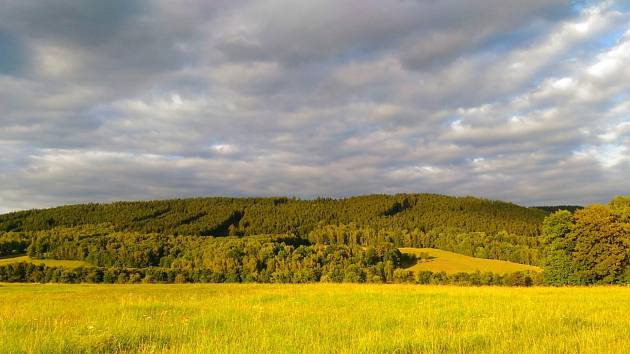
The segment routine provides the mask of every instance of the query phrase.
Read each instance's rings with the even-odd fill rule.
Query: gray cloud
[[[0,211],[80,202],[213,195],[251,195],[342,196],[367,193],[424,192],[477,195],[529,204],[600,202],[627,191],[627,180],[630,176],[630,84],[630,15],[611,2],[575,9],[564,1],[482,1],[468,4],[457,1],[318,1],[83,1],[55,0],[44,6],[32,1],[4,1],[0,17],[0,50],[7,53],[0,62]]]

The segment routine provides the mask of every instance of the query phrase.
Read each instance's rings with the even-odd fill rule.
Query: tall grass
[[[630,287],[560,288],[536,288],[454,287],[399,285],[312,284],[304,285],[221,284],[213,285],[48,285],[0,284],[0,352],[54,353],[153,352],[198,353],[412,353],[416,352],[541,353],[630,353]]]

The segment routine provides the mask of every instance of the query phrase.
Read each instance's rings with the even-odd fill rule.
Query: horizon
[[[484,0],[473,3],[418,1],[266,1],[115,0],[61,1],[6,0],[0,13],[0,168],[0,213],[82,203],[183,198],[217,195],[240,197],[294,196],[303,199],[420,192],[457,196],[473,196],[528,206],[604,204],[617,195],[630,194],[630,5],[623,1],[515,1],[506,3]]]

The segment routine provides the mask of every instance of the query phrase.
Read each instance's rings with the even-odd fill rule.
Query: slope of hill
[[[442,250],[430,248],[401,248],[400,251],[404,254],[413,254],[417,256],[422,256],[423,259],[418,259],[416,263],[412,265],[408,265],[406,269],[414,272],[420,271],[445,272],[449,274],[464,272],[468,273],[477,271],[484,272],[489,272],[502,274],[520,271],[542,271],[539,267],[505,261],[472,257],[460,254]]]
[[[40,265],[40,264],[52,267],[77,268],[80,267],[92,266],[91,264],[83,261],[75,260],[68,260],[46,259],[35,259],[28,256],[19,256],[15,257],[0,258],[0,266],[9,264],[25,262]]]
[[[427,232],[437,228],[452,228],[464,231],[495,233],[504,230],[511,234],[526,236],[537,236],[540,232],[540,226],[546,213],[541,210],[522,207],[511,203],[468,197],[453,197],[430,194],[399,194],[395,195],[372,195],[338,199],[326,199],[304,200],[280,197],[274,198],[226,198],[220,197],[151,201],[72,205],[40,210],[30,210],[0,215],[0,231],[35,231],[63,227],[108,223],[112,224],[116,231],[131,231],[179,235],[220,236],[294,233],[300,236],[305,236],[320,225],[354,223],[379,229],[387,228],[416,229]]]

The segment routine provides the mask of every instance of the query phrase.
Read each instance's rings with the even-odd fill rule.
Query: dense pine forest
[[[89,268],[67,269],[23,263],[0,266],[0,281],[67,282],[288,282],[397,282],[528,285],[545,283],[557,285],[571,284],[621,283],[630,281],[630,198],[615,198],[610,204],[583,208],[527,208],[504,202],[468,197],[452,197],[429,194],[402,194],[398,195],[375,195],[337,199],[302,200],[282,197],[272,198],[202,198],[159,201],[74,205],[41,210],[31,210],[0,215],[0,258],[24,254],[37,259],[82,260],[94,266]],[[401,267],[413,261],[399,251],[399,247],[423,247],[436,248],[471,256],[544,266],[544,274],[447,274],[424,272],[412,274]]]
[[[524,208],[510,203],[467,197],[460,198],[429,194],[372,195],[341,199],[321,198],[314,200],[302,200],[283,197],[273,198],[203,198],[140,202],[121,202],[109,204],[91,204],[64,206],[50,209],[25,211],[0,215],[0,231],[32,231],[47,230],[57,227],[71,227],[89,224],[110,223],[116,231],[132,231],[178,235],[221,236],[233,235],[246,236],[264,234],[292,233],[303,236],[321,225],[335,225],[352,223],[379,228],[417,229],[423,232],[446,227],[469,231],[492,233],[504,231],[525,236],[538,236],[545,212],[537,209]]]

